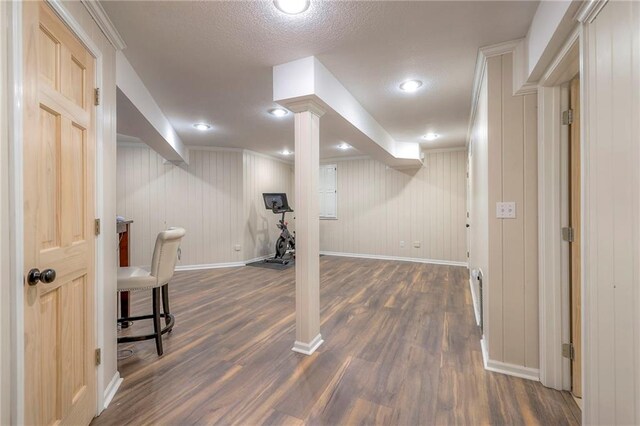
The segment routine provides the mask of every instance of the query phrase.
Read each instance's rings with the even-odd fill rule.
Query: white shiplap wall
[[[457,262],[466,262],[466,236],[465,232],[466,200],[466,150],[426,153],[423,167],[415,170],[396,170],[374,160],[368,159],[337,161],[338,199],[337,220],[320,220],[320,247],[322,251]],[[420,247],[414,247],[414,242],[419,242]]]
[[[246,150],[243,154],[243,185],[245,221],[242,225],[244,234],[244,259],[249,260],[270,254],[275,253],[275,244],[280,232],[276,226],[280,216],[265,208],[262,196],[265,192],[285,192],[290,205],[295,209],[293,182],[293,170],[292,165]],[[294,213],[287,213],[286,220],[289,224],[290,233],[294,228]]]
[[[640,88],[640,2],[608,2],[593,21],[585,28],[583,90],[584,98],[583,171],[584,187],[583,254],[583,305],[587,312],[583,317],[584,391],[585,423],[590,424],[625,425],[640,424],[640,228],[638,224],[640,213]]]
[[[118,144],[117,214],[135,221],[131,226],[131,264],[136,265],[150,265],[156,234],[170,226],[184,227],[187,233],[181,246],[182,256],[179,265],[203,265],[243,261],[241,222],[243,217],[242,180],[242,168],[243,155],[241,151],[195,149],[190,151],[190,163],[187,167],[165,164],[163,158],[145,145],[137,146]],[[240,250],[236,250],[236,245],[240,245]]]

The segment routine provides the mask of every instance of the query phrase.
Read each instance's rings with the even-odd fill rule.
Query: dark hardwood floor
[[[153,341],[123,345],[119,349],[132,348],[135,355],[118,363],[124,382],[108,409],[92,422],[96,425],[149,424],[305,424],[332,425],[373,424],[406,425],[459,424],[543,424],[548,425],[579,424],[580,412],[568,394],[545,388],[540,383],[484,371],[477,327],[474,321],[466,268],[400,262],[330,257],[321,257],[321,331],[325,342],[312,357],[291,351],[294,340],[294,270],[277,271],[250,267],[177,273],[170,286],[172,310],[176,317],[175,330],[164,339],[165,355],[158,358]],[[146,293],[133,293],[133,315],[150,311],[150,296]],[[145,332],[150,325],[135,325],[134,332]]]

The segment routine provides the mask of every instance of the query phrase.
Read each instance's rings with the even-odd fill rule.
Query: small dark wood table
[[[130,266],[129,240],[130,232],[130,224],[134,222],[131,219],[126,221],[121,221],[117,222],[117,231],[119,238],[119,267],[125,267]],[[130,292],[126,291],[120,293],[120,306],[121,318],[126,318],[130,317]],[[125,328],[129,326],[128,322],[123,322],[121,327]]]

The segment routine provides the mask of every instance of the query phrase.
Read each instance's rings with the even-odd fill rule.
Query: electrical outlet
[[[414,241],[413,243],[413,247],[416,248],[420,248],[421,246],[421,242],[419,241]]]
[[[241,245],[238,244],[234,246],[234,250],[237,251],[241,251],[242,248]]]
[[[496,202],[496,218],[507,219],[516,219],[516,202]]]
[[[400,248],[404,248],[405,246],[405,241],[400,241]]]

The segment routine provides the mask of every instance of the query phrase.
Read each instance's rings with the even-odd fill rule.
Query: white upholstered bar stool
[[[171,228],[159,233],[156,240],[150,271],[137,267],[123,267],[118,269],[117,286],[118,291],[152,290],[152,302],[153,314],[147,315],[117,319],[119,323],[148,319],[153,319],[154,334],[118,337],[118,343],[132,342],[152,339],[156,340],[156,347],[158,355],[163,355],[162,334],[170,332],[174,325],[174,317],[169,311],[168,284],[174,274],[180,243],[186,231],[182,228]],[[165,327],[161,329],[161,318],[165,318]],[[160,302],[162,298],[163,313],[160,312]]]

